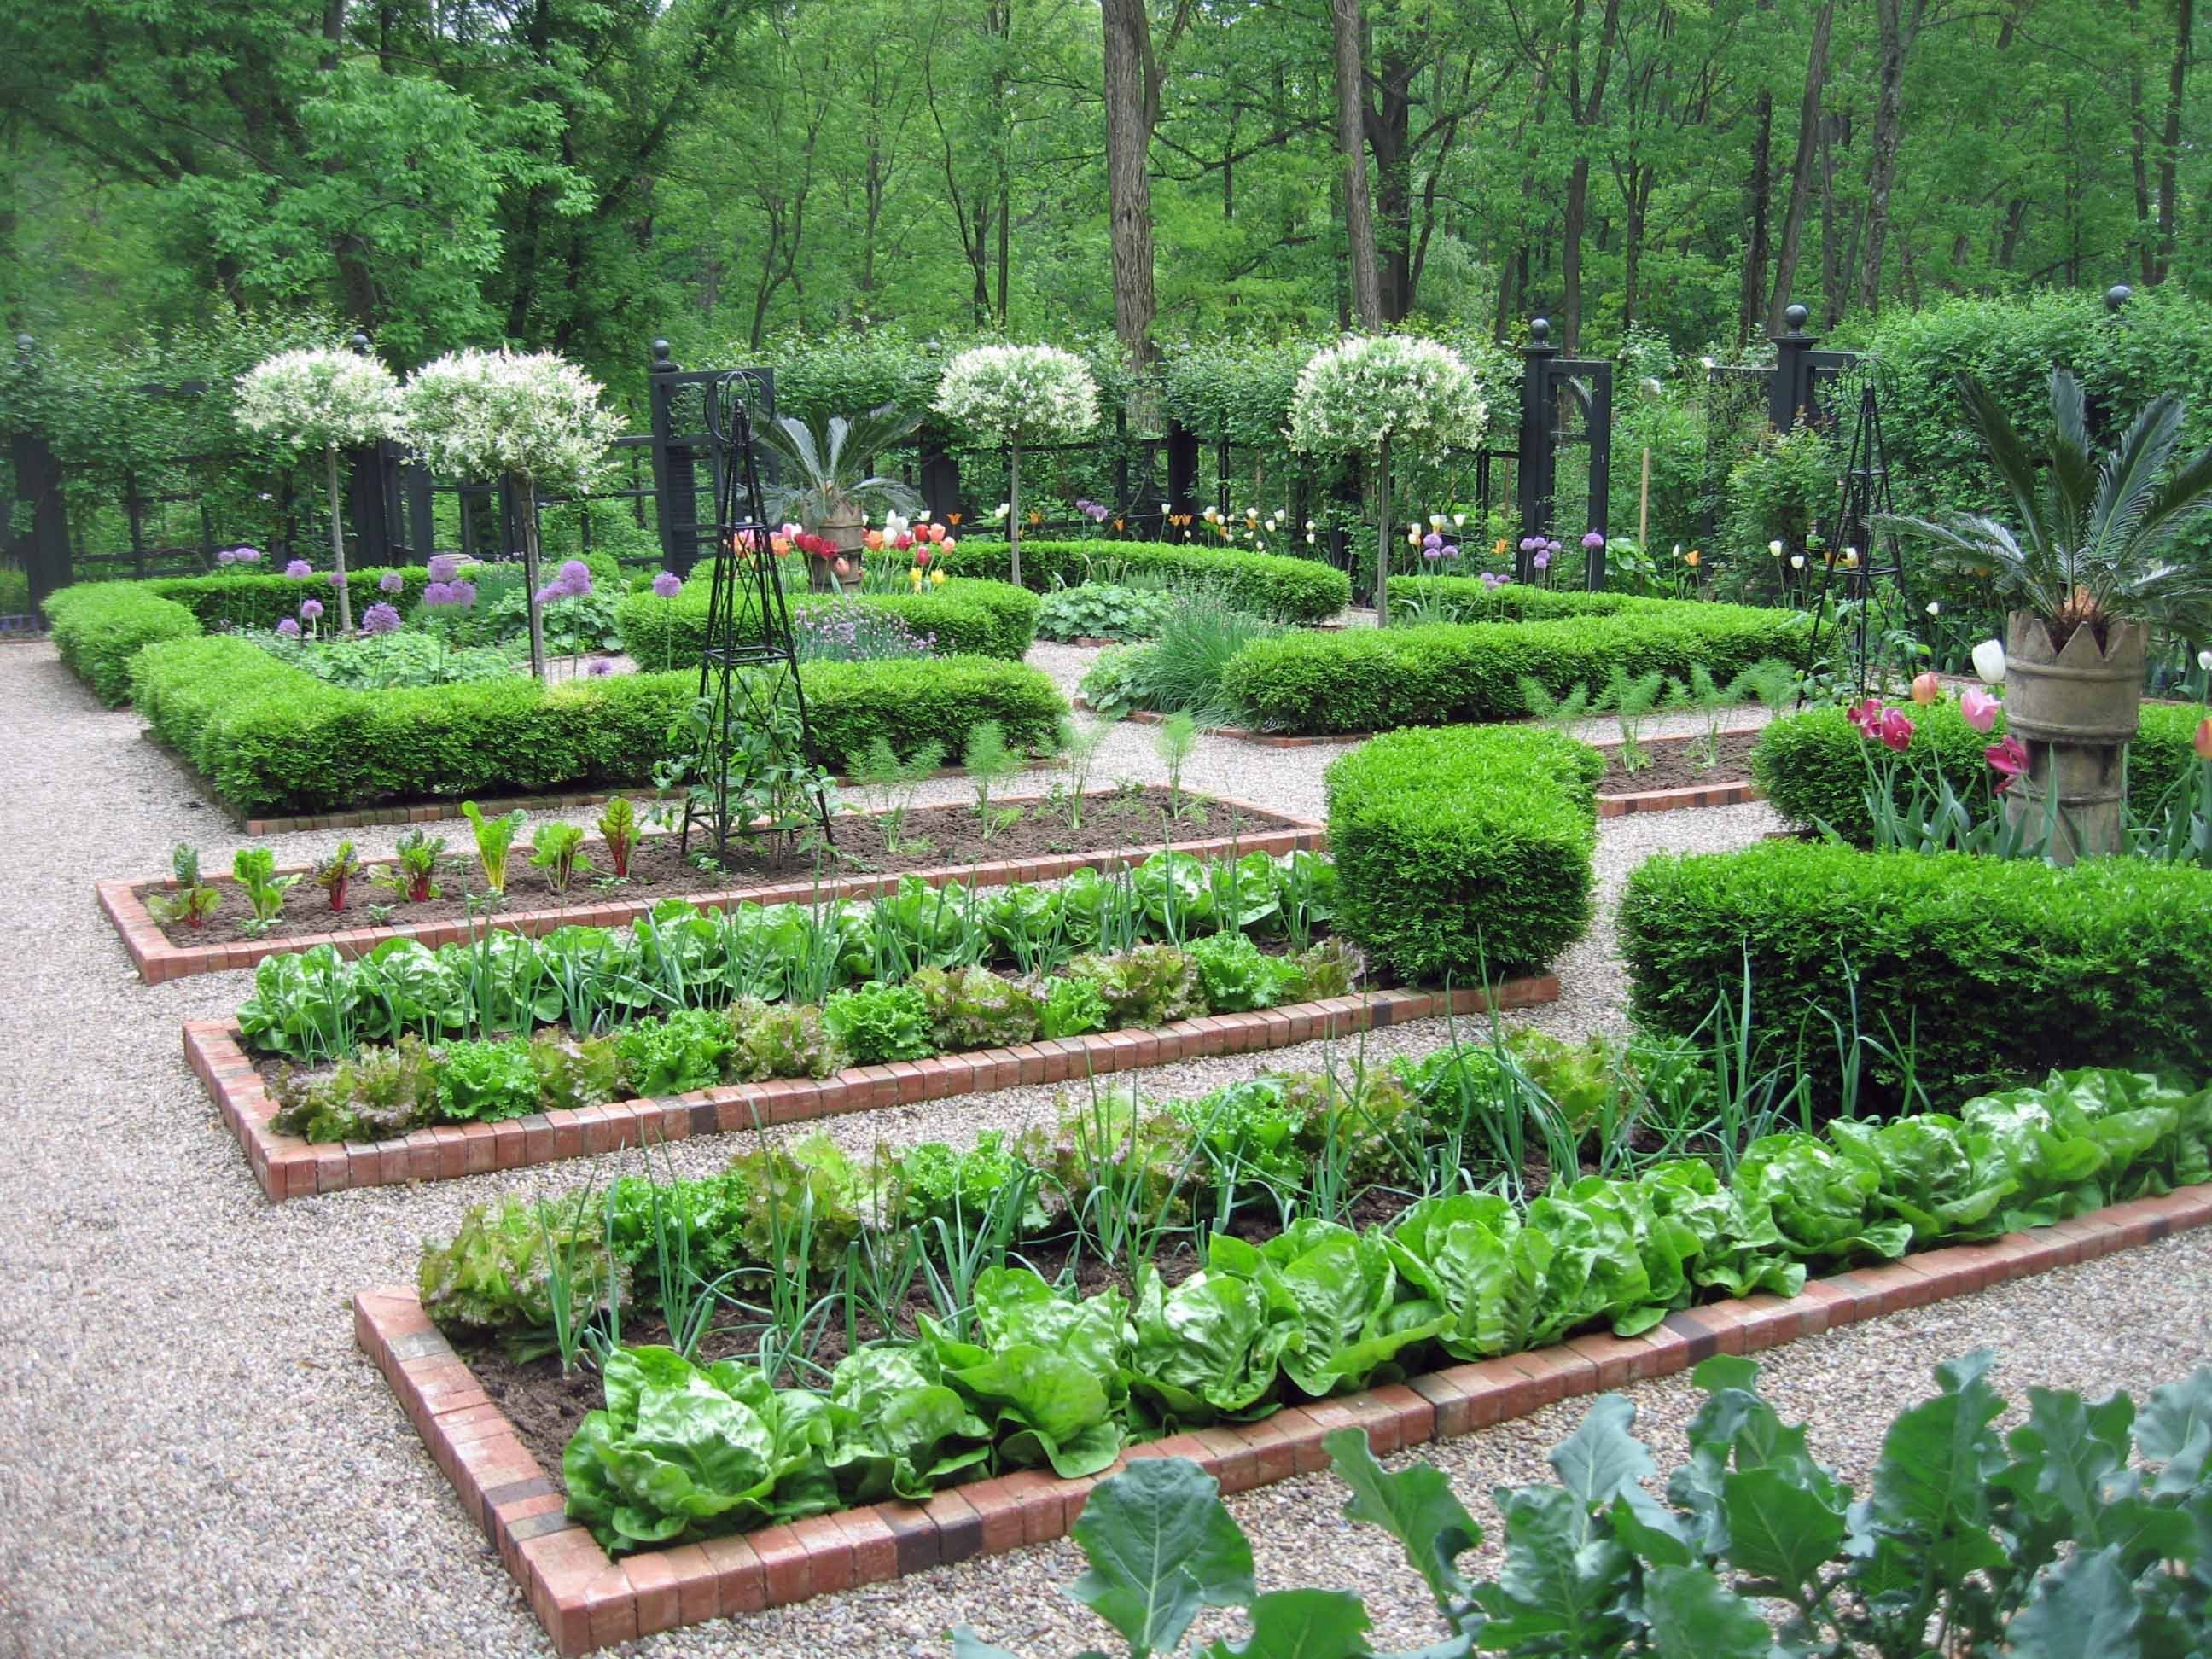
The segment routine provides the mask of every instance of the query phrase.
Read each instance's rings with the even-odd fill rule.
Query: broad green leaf
[[[981,1640],[971,1627],[963,1624],[955,1627],[953,1633],[953,1659],[1019,1659],[1018,1656]]]
[[[1777,1467],[1732,1470],[1724,1477],[1723,1502],[1729,1530],[1728,1560],[1739,1571],[1777,1586],[1792,1600],[1814,1582],[1843,1544],[1847,1528],[1844,1516]]]
[[[2127,1468],[2134,1412],[2132,1401],[2119,1395],[2090,1407],[2077,1393],[2031,1387],[2029,1422],[2008,1438],[2014,1455],[2035,1472],[2035,1492],[2063,1514],[2071,1523],[2072,1537],[2091,1549],[2111,1540],[2100,1532],[2111,1482]]]
[[[1495,1582],[1475,1587],[1474,1598],[1491,1619],[1480,1633],[1485,1648],[1510,1650],[1518,1644],[1545,1644],[1536,1651],[1595,1655],[1613,1654],[1632,1632],[1621,1611],[1634,1563],[1626,1550],[1610,1540],[1585,1540],[1587,1514],[1571,1494],[1559,1487],[1524,1487],[1496,1494],[1505,1520],[1505,1561]]]
[[[1650,1627],[1651,1651],[1661,1659],[1765,1659],[1772,1645],[1772,1633],[1754,1604],[1721,1583],[1712,1573],[1700,1567],[1659,1566],[1646,1573],[1644,1600]]]
[[[1323,1441],[1338,1474],[1352,1491],[1343,1512],[1348,1520],[1369,1522],[1382,1527],[1402,1545],[1412,1565],[1420,1572],[1441,1608],[1466,1599],[1469,1586],[1455,1565],[1457,1556],[1480,1544],[1482,1532],[1456,1497],[1442,1472],[1427,1463],[1417,1463],[1397,1474],[1384,1469],[1371,1455],[1364,1433],[1354,1428],[1332,1431]]]
[[[2186,1378],[2154,1389],[2143,1411],[2136,1436],[2144,1458],[2162,1465],[2154,1489],[2160,1496],[2188,1492],[2203,1481],[2212,1466],[2212,1368],[2201,1368]]]
[[[2120,1569],[2116,1551],[2107,1549],[2077,1556],[2041,1579],[2034,1597],[2008,1626],[2008,1651],[2014,1659],[2135,1659],[2143,1652],[2136,1633],[2139,1613],[2129,1580]]]
[[[1636,1418],[1633,1405],[1622,1395],[1607,1395],[1593,1402],[1578,1428],[1549,1454],[1549,1461],[1564,1487],[1586,1506],[1601,1506],[1656,1471],[1648,1449],[1627,1431]]]
[[[1139,1653],[1172,1652],[1201,1607],[1245,1605],[1254,1597],[1253,1559],[1249,1545],[1218,1498],[1218,1483],[1188,1459],[1140,1460],[1095,1488],[1072,1533],[1091,1567],[1067,1591],[1117,1629]]]
[[[2004,1554],[1987,1533],[1990,1477],[2003,1466],[2003,1455],[1990,1425],[2003,1407],[1985,1380],[1991,1354],[1984,1349],[1937,1368],[1945,1392],[1897,1417],[1888,1431],[1875,1472],[1870,1514],[1876,1530],[1911,1541],[1911,1550],[1923,1552],[1922,1570],[1955,1577],[2002,1564]]]
[[[1363,1659],[1370,1651],[1363,1636],[1371,1623],[1360,1597],[1345,1590],[1301,1589],[1272,1592],[1257,1596],[1250,1605],[1251,1633],[1243,1643],[1233,1645],[1218,1639],[1204,1650],[1200,1659]]]

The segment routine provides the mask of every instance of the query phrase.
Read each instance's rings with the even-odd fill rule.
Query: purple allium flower
[[[237,550],[234,549],[219,550],[215,555],[216,562],[220,566],[228,567],[234,563],[237,558]]]
[[[1593,529],[1586,533],[1582,539],[1582,544],[1586,550],[1595,550],[1605,547],[1605,537],[1600,532]]]
[[[258,564],[263,556],[259,550],[250,546],[240,546],[233,550],[235,562],[240,564],[252,565]]]
[[[1458,545],[1446,543],[1440,550],[1440,556],[1446,559],[1455,559],[1461,556],[1462,550]]]
[[[471,580],[456,579],[449,584],[450,603],[457,608],[466,609],[472,606],[477,597],[477,586]]]
[[[289,638],[297,638],[301,635],[301,629],[299,622],[289,617],[279,620],[275,631],[279,635]]]
[[[586,671],[588,676],[593,678],[609,677],[613,672],[613,665],[611,659],[604,658],[596,658],[591,661]]]
[[[1531,537],[1523,537],[1518,544],[1519,550],[1525,553],[1534,551],[1542,545],[1540,538]]]
[[[1549,549],[1540,544],[1531,555],[1531,567],[1540,571],[1547,568],[1551,559]]]
[[[451,583],[459,570],[459,556],[453,554],[438,554],[431,556],[428,562],[428,571],[430,580],[438,583]]]
[[[299,610],[299,615],[303,620],[313,621],[319,618],[324,613],[325,607],[320,600],[310,598],[302,601]]]
[[[664,599],[672,599],[681,592],[683,580],[672,572],[665,570],[656,574],[653,580],[651,588],[654,595]]]
[[[443,607],[453,603],[450,585],[443,581],[433,581],[426,585],[421,600],[422,605],[430,608]]]
[[[402,592],[404,586],[404,578],[398,570],[390,570],[380,576],[377,584],[379,590],[386,593],[397,593]]]
[[[345,586],[345,579],[337,570],[334,569],[325,574],[325,579],[328,584],[334,588]]]
[[[402,624],[398,611],[389,604],[379,602],[369,606],[363,614],[360,624],[360,631],[365,635],[379,635],[398,631]]]
[[[1510,579],[1495,573],[1485,572],[1481,574],[1480,580],[1486,587],[1492,589],[1508,584]]]
[[[311,576],[313,573],[312,567],[305,559],[294,558],[286,566],[283,574],[289,578],[302,579]]]
[[[1439,532],[1432,530],[1426,534],[1423,540],[1422,545],[1425,552],[1433,557],[1443,546],[1443,538]]]
[[[569,585],[579,594],[591,592],[592,577],[589,567],[581,561],[571,559],[563,562],[559,568],[558,580]]]

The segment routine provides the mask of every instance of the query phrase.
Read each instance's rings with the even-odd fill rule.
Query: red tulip
[[[1876,736],[1885,710],[1879,700],[1869,697],[1849,708],[1847,717],[1862,736],[1870,739]]]
[[[1882,744],[1893,751],[1903,752],[1909,747],[1915,731],[1914,722],[1898,709],[1887,709],[1882,712],[1876,734]]]
[[[2002,776],[1996,787],[2000,793],[2007,791],[2015,779],[2027,772],[2028,763],[2027,752],[2019,738],[2008,734],[1999,744],[1985,748],[1984,756],[1989,765]]]

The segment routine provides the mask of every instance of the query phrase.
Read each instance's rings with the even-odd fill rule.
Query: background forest
[[[67,9],[6,0],[0,6],[0,281],[9,329],[112,343],[252,313],[314,309],[367,329],[396,364],[495,339],[559,349],[634,390],[655,333],[690,363],[740,362],[787,336],[890,324],[915,340],[988,330],[1059,338],[1119,331],[1129,344],[1325,332],[1364,317],[1496,337],[1542,311],[1569,348],[1613,353],[1650,330],[1681,354],[1756,345],[1793,297],[1838,344],[1865,337],[1879,313],[2037,286],[2207,286],[2203,77],[2191,74],[2195,0],[138,0]]]

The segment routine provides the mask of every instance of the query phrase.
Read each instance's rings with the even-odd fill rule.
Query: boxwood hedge
[[[1040,590],[1081,584],[1095,572],[1143,572],[1177,577],[1224,596],[1240,608],[1287,623],[1308,624],[1332,620],[1351,603],[1350,582],[1345,573],[1317,559],[1158,543],[1025,539],[1022,543],[1024,585]],[[963,536],[952,553],[941,555],[940,564],[951,574],[1006,579],[1011,563],[1005,542]]]
[[[1414,981],[1473,983],[1541,970],[1586,927],[1591,915],[1595,783],[1604,769],[1601,757],[1588,745],[1538,729],[1451,727],[1404,731],[1381,737],[1334,762],[1325,775],[1331,848],[1340,875],[1337,929],[1401,976]]]
[[[196,767],[225,803],[240,813],[339,811],[378,804],[645,784],[665,752],[668,729],[696,692],[696,672],[650,673],[538,685],[526,678],[373,692],[334,688],[240,640],[208,637],[172,641],[141,653],[132,669],[132,693],[157,738]],[[810,716],[824,763],[842,768],[880,735],[902,756],[934,739],[957,753],[974,724],[996,719],[1015,746],[1049,749],[1066,706],[1047,677],[1025,665],[972,657],[810,664],[802,671]]]
[[[1395,575],[1389,579],[1389,593],[1395,617],[1408,606],[1428,605],[1453,613],[1447,619],[1459,622],[1549,620],[1569,617],[1618,615],[1626,611],[1673,603],[1616,592],[1545,588],[1528,583],[1507,582],[1493,586],[1471,577]]]
[[[138,585],[190,609],[204,629],[229,626],[270,629],[283,617],[295,616],[301,599],[313,596],[328,603],[334,620],[336,607],[326,572],[318,571],[311,578],[288,578],[278,573],[223,574],[194,577],[155,578]],[[380,601],[390,602],[404,615],[412,614],[428,580],[426,567],[349,569],[347,586],[356,622],[368,606]],[[396,594],[385,592],[380,585],[383,579],[397,574],[403,586]]]
[[[983,656],[1019,661],[1032,644],[1041,600],[1027,589],[1000,581],[962,578],[921,592],[854,594],[846,602],[855,607],[896,617],[917,636],[933,636],[938,654]],[[648,592],[628,594],[617,607],[617,624],[625,648],[643,669],[697,667],[704,641],[711,581],[702,571],[672,599],[661,599]],[[833,596],[798,593],[789,596],[793,617],[822,612],[840,602]]]
[[[1601,690],[1616,665],[1634,677],[1656,669],[1680,679],[1699,663],[1723,680],[1765,657],[1803,664],[1809,621],[1796,612],[1716,604],[1644,600],[1616,613],[1534,621],[1424,625],[1328,634],[1292,633],[1246,645],[1228,662],[1222,678],[1222,693],[1256,726],[1285,732],[1328,734],[1513,719],[1525,712],[1520,679],[1533,676],[1557,695],[1579,682]]]
[[[1909,1048],[1918,1081],[1935,1102],[1958,1099],[1999,1081],[2039,1078],[2053,1067],[2118,1065],[2202,1076],[2212,1069],[2212,871],[2125,859],[2092,860],[2070,868],[1955,854],[1867,853],[1845,846],[1778,841],[1724,854],[1655,856],[1632,874],[1618,920],[1638,1021],[1657,1031],[1688,1036],[1711,1013],[1717,996],[1738,997],[1747,967],[1755,1024],[1802,1042],[1817,1103],[1831,1109],[1842,1098],[1836,1032],[1856,1030],[1882,1046],[1863,1051],[1862,1103],[1893,1108],[1901,1101],[1901,1053]]]
[[[1828,826],[1856,846],[1871,845],[1874,827],[1866,799],[1877,773],[1890,761],[1889,750],[1869,747],[1840,707],[1809,710],[1776,720],[1764,728],[1751,760],[1753,775],[1778,813],[1799,829]],[[1936,775],[1945,778],[1978,818],[1994,810],[1993,780],[1984,751],[2004,734],[2002,712],[1988,736],[1972,729],[1952,702],[1909,710],[1915,721],[1914,737],[1891,779],[1892,793],[1903,803],[1922,780],[1931,787]],[[2195,763],[2192,734],[2207,711],[2198,707],[2147,703],[2129,758],[2129,796],[2136,811],[2148,817]]]
[[[129,701],[131,664],[141,647],[155,642],[190,638],[199,634],[202,626],[187,606],[155,593],[147,583],[122,581],[74,585],[47,596],[42,606],[62,661],[87,684],[100,700],[112,708]]]

